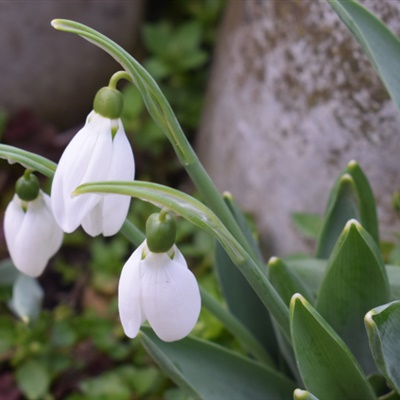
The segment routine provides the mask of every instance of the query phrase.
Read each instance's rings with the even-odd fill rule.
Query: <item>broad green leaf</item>
[[[399,395],[400,393],[400,342],[399,338],[400,324],[400,301],[394,301],[394,302],[377,307],[368,312],[365,317],[365,323],[368,335],[370,347],[375,360],[376,364],[380,371],[390,383],[391,387],[396,390]]]
[[[312,303],[314,302],[314,297],[307,287],[296,274],[293,270],[289,269],[286,264],[276,257],[272,257],[269,261],[267,266],[268,276],[270,281],[277,291],[285,303],[289,306],[292,296],[296,293],[302,294],[306,299]],[[301,382],[301,378],[299,374],[296,361],[291,344],[277,331],[276,334],[277,334],[279,346],[283,355],[293,374],[299,383]]]
[[[273,368],[275,367],[274,362],[269,354],[249,329],[249,328],[233,315],[230,311],[226,309],[202,287],[200,287],[203,307],[207,308],[225,327],[239,342],[245,350],[249,352],[254,358],[264,363],[268,366]]]
[[[319,399],[361,400],[376,399],[374,393],[355,358],[342,340],[321,316],[301,295],[297,294],[292,297],[290,308],[290,316],[292,340],[300,373],[307,390]]]
[[[331,6],[358,41],[366,53],[383,82],[386,88],[400,110],[400,80],[398,71],[400,64],[400,42],[393,32],[391,32],[387,26],[358,2],[353,0],[327,0]]]
[[[23,150],[17,148],[9,145],[0,144],[0,158],[6,159],[11,163],[17,162],[26,168],[34,170],[39,172],[48,177],[52,177],[56,169],[56,164],[53,162],[43,157],[33,153]]]
[[[304,390],[298,389],[297,388],[294,392],[293,397],[294,400],[318,400],[318,398],[313,395],[309,392]]]
[[[210,342],[188,337],[180,341],[170,343],[166,343],[157,338],[150,328],[142,327],[141,339],[144,346],[160,367],[182,388],[197,399],[242,399],[251,400],[268,399],[285,400],[291,397],[295,387],[293,383],[284,376],[271,369]]]
[[[9,306],[13,312],[25,322],[28,323],[37,318],[40,312],[44,294],[42,289],[37,280],[21,273],[18,276],[14,283],[12,293],[12,297],[9,303]]]
[[[284,260],[286,264],[290,269],[294,270],[297,274],[304,282],[314,295],[317,295],[322,281],[325,275],[325,270],[327,266],[327,261],[325,260],[307,258],[309,259],[286,259]],[[386,265],[386,270],[390,287],[390,300],[396,300],[400,298],[400,266]]]
[[[348,163],[348,164],[344,172],[349,174],[354,181],[358,195],[358,202],[360,214],[360,222],[372,237],[378,245],[379,241],[379,234],[378,223],[375,199],[369,181],[357,162],[353,160]]]
[[[283,261],[276,257],[272,257],[268,263],[268,276],[270,281],[277,291],[285,303],[289,305],[292,297],[295,293],[299,293],[311,303],[314,303],[314,296],[306,285],[296,273],[295,271],[289,268]]]
[[[291,214],[291,218],[293,223],[299,232],[310,238],[314,239],[318,239],[318,236],[322,228],[323,221],[321,216],[316,214],[295,212]]]
[[[16,380],[20,389],[27,399],[32,400],[43,399],[47,392],[49,388],[50,382],[50,378],[49,373],[45,366],[40,361],[36,360],[29,360],[18,366],[15,372]]]
[[[247,252],[235,239],[214,213],[198,200],[182,192],[162,185],[146,182],[124,182],[110,181],[89,183],[81,185],[75,190],[74,195],[94,192],[99,193],[109,193],[122,194],[138,198],[161,207],[165,207],[216,237],[232,260],[243,274],[264,304],[276,320],[280,328],[287,338],[289,338],[288,309],[267,278]]]
[[[348,220],[353,219],[360,219],[357,193],[353,179],[349,174],[344,174],[339,179],[332,190],[325,215],[323,227],[319,239],[317,250],[317,258],[329,258],[331,252],[339,236]]]
[[[379,243],[378,226],[375,201],[370,185],[363,171],[355,161],[350,161],[335,183],[330,194],[326,210],[322,229],[317,246],[317,258],[329,258],[331,252],[339,236],[348,220],[353,218],[359,220],[363,227],[367,230],[377,243]]]
[[[369,349],[368,340],[364,325],[364,316],[371,308],[389,301],[390,293],[385,267],[378,248],[375,242],[365,229],[356,220],[351,220],[346,225],[330,257],[326,273],[320,288],[315,306],[317,310],[340,336],[351,350],[367,374],[375,372],[376,367]]]
[[[215,254],[215,263],[217,276],[225,299],[230,310],[253,334],[265,347],[275,360],[277,360],[278,354],[277,342],[272,325],[270,316],[267,310],[257,295],[239,270],[235,268],[231,259],[221,245],[217,242]],[[252,233],[245,218],[233,198],[231,194],[225,193],[224,199],[252,247],[255,257],[262,259],[261,253],[252,235]]]

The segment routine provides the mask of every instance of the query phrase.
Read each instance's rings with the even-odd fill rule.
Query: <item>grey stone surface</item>
[[[323,213],[330,188],[338,174],[351,159],[357,160],[371,181],[378,205],[382,237],[387,240],[400,230],[399,219],[392,210],[391,199],[393,191],[400,188],[399,170],[400,160],[400,119],[395,107],[359,46],[326,2],[321,0],[299,1],[294,0],[276,1],[237,0],[230,2],[221,29],[197,145],[200,157],[220,190],[230,190],[245,210],[253,212],[262,235],[262,244],[267,251],[280,255],[310,249],[308,242],[295,231],[289,213],[301,211]],[[363,1],[363,3],[386,21],[393,30],[400,33],[400,2],[387,1]]]
[[[107,84],[109,76],[118,69],[117,63],[101,50],[75,35],[54,30],[50,25],[50,21],[55,18],[71,19],[85,24],[107,35],[129,51],[133,50],[141,18],[143,0],[122,1],[118,0],[12,0],[0,2],[0,107],[12,112],[23,107],[33,108],[41,116],[64,127],[72,126],[81,121],[90,110],[94,95],[98,88]]]

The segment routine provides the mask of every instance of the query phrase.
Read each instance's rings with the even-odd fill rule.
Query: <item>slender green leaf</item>
[[[367,374],[376,372],[376,367],[369,349],[368,340],[364,325],[364,317],[366,312],[377,305],[389,302],[390,292],[385,267],[378,248],[375,242],[365,229],[356,220],[351,220],[346,224],[345,228],[332,252],[326,272],[317,297],[316,309],[335,330],[351,350]]]
[[[300,372],[304,382],[306,389],[321,399],[360,400],[376,399],[374,393],[356,360],[345,344],[337,334],[312,306],[300,294],[295,294],[292,298],[290,306],[290,316],[292,339],[294,349]]]
[[[254,335],[265,347],[276,361],[278,357],[278,350],[277,343],[269,313],[257,295],[239,270],[235,268],[231,259],[221,245],[217,242],[215,253],[215,263],[217,276],[225,299],[230,310]],[[243,214],[230,193],[224,193],[224,199],[252,247],[254,256],[262,260],[262,255],[254,239],[249,226]]]
[[[293,395],[293,399],[296,400],[318,400],[318,398],[313,395],[309,392],[304,390],[298,389],[296,389]]]
[[[301,293],[306,299],[312,303],[314,302],[314,296],[293,270],[289,269],[286,264],[276,257],[272,257],[268,263],[268,276],[270,281],[281,297],[285,304],[289,305],[292,297],[295,293]],[[301,383],[301,378],[299,374],[295,357],[291,343],[289,342],[277,331],[276,334],[277,334],[279,346],[282,353],[293,374],[296,378],[299,384]]]
[[[326,209],[322,230],[319,239],[317,247],[317,258],[329,258],[331,252],[339,236],[348,220],[353,218],[359,220],[363,227],[367,230],[377,243],[379,243],[378,226],[375,201],[370,185],[363,171],[355,161],[350,161],[349,163],[339,176],[334,185],[331,191]]]
[[[253,288],[263,303],[269,310],[276,320],[280,328],[287,338],[289,338],[288,309],[266,277],[255,262],[237,241],[212,211],[207,208],[204,204],[190,196],[177,190],[157,184],[146,182],[116,182],[118,181],[103,182],[89,183],[81,185],[75,190],[74,195],[93,192],[102,193],[109,193],[122,194],[138,198],[152,203],[160,207],[165,207],[215,236]]]
[[[43,157],[33,153],[23,150],[17,148],[9,145],[0,144],[0,158],[6,159],[11,163],[17,162],[26,168],[37,171],[48,177],[52,177],[56,169],[56,164],[53,162]]]
[[[400,342],[399,338],[400,324],[400,301],[394,301],[394,302],[377,307],[368,312],[365,317],[365,323],[369,339],[370,347],[376,363],[380,371],[390,383],[391,387],[400,395]]]
[[[263,264],[264,262],[262,253],[251,228],[245,216],[230,192],[224,192],[223,197],[224,200],[234,218],[237,222],[241,230],[244,234],[246,238],[252,249],[252,253],[255,259],[259,259]]]
[[[41,307],[44,294],[42,289],[37,280],[21,273],[20,272],[13,286],[12,297],[10,301],[9,306],[13,312],[25,322],[27,323],[37,318],[41,310]]]
[[[372,237],[378,245],[379,241],[379,234],[378,223],[375,199],[368,179],[359,165],[355,160],[350,161],[345,169],[345,173],[348,173],[354,181],[358,195],[358,202],[360,214],[360,222]]]
[[[340,177],[332,190],[325,215],[322,231],[319,239],[317,253],[317,258],[329,258],[331,252],[339,236],[348,220],[353,218],[356,219],[360,219],[358,203],[358,198],[354,182],[352,178],[349,174],[345,174]]]
[[[158,364],[179,386],[187,391],[197,399],[240,399],[253,400],[268,399],[285,400],[291,397],[295,387],[293,383],[285,377],[277,372],[251,360],[229,351],[224,348],[212,343],[189,337],[177,342],[166,343],[157,338],[150,328],[142,327],[142,344]]]
[[[358,41],[366,53],[397,106],[400,110],[400,80],[398,71],[400,66],[400,42],[393,32],[381,21],[364,7],[355,0],[327,0],[331,6]]]

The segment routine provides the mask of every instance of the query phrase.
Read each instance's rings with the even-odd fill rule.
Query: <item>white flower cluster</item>
[[[89,194],[73,197],[72,192],[80,185],[87,182],[116,180],[133,181],[135,172],[135,166],[133,153],[120,119],[109,119],[92,110],[87,119],[85,125],[75,136],[65,150],[60,160],[52,183],[51,198],[41,191],[33,201],[24,201],[16,194],[6,209],[4,223],[5,237],[12,261],[21,272],[32,277],[37,277],[43,272],[49,260],[59,249],[62,243],[63,232],[69,233],[81,226],[91,236],[103,235],[108,236],[116,234],[120,229],[127,216],[131,198],[129,196],[109,194],[105,195]],[[136,336],[142,323],[147,320],[161,339],[167,341],[179,340],[188,334],[193,328],[198,318],[201,304],[199,289],[195,278],[188,268],[184,258],[175,245],[166,253],[154,253],[147,249],[146,240],[132,255],[123,268],[119,284],[119,308],[120,316],[126,335],[132,338]]]

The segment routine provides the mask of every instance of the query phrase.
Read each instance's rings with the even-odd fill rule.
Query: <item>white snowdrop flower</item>
[[[62,243],[63,237],[63,232],[56,222],[53,216],[49,196],[40,190],[37,198],[31,201],[22,201],[16,193],[7,207],[4,218],[4,229],[5,237],[10,256],[16,268],[23,273],[32,277],[36,277],[42,274],[49,260],[59,249]]]
[[[145,240],[136,250],[124,265],[119,282],[118,302],[120,318],[126,335],[131,338],[137,335],[142,323],[147,320],[159,338],[167,342],[179,340],[188,335],[196,323],[201,309],[201,300],[199,288],[196,279],[193,274],[188,268],[184,257],[175,245],[166,253],[153,253],[148,248]]]
[[[121,180],[130,181],[134,179],[135,165],[132,150],[119,117],[122,110],[122,96],[116,89],[102,88],[95,97],[94,109],[87,118],[85,126],[76,134],[65,150],[59,162],[53,181],[51,195],[53,213],[58,223],[65,232],[69,233],[74,231],[80,224],[90,236],[104,235],[111,236],[118,232],[127,216],[131,198],[127,196],[114,194],[88,194],[72,197],[72,192],[80,185],[84,183],[99,181]],[[111,108],[115,105],[108,102],[98,104],[102,94],[110,95],[110,90],[112,102],[119,101],[116,107],[117,111]]]

